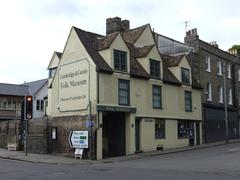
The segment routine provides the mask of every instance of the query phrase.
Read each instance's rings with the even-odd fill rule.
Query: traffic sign
[[[69,135],[68,142],[69,140],[69,145],[73,148],[84,149],[88,148],[88,131],[71,131]]]

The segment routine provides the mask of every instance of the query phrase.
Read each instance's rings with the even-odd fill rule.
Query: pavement
[[[129,161],[137,159],[141,159],[147,157],[159,156],[161,155],[175,153],[179,152],[197,150],[195,149],[209,148],[217,146],[226,145],[226,141],[222,141],[220,142],[204,144],[196,146],[191,146],[180,148],[165,150],[149,152],[138,153],[136,154],[125,156],[116,157],[108,158],[98,161],[94,160],[90,160],[82,159],[83,160],[72,158],[74,157],[67,157],[58,155],[40,154],[35,154],[29,153],[26,157],[24,152],[20,151],[9,151],[5,149],[0,149],[0,158],[5,159],[21,161],[33,163],[55,164],[68,165],[78,165],[102,163],[111,163],[116,162]],[[230,140],[229,143],[240,143],[240,139],[235,139],[237,140]]]

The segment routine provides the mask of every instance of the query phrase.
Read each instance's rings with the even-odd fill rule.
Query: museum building
[[[49,142],[49,148],[51,153],[73,154],[74,149],[70,147],[68,139],[71,131],[89,131],[89,148],[84,151],[86,155],[93,159],[101,159],[105,157],[128,155],[136,153],[182,147],[192,145],[198,145],[202,143],[202,127],[201,86],[193,77],[188,55],[171,56],[161,55],[154,40],[153,32],[149,24],[130,29],[129,21],[116,17],[106,19],[106,32],[105,36],[72,27],[62,53],[55,52],[48,67],[50,74],[48,88],[48,102],[47,113],[49,117],[49,125],[54,131],[56,137]]]

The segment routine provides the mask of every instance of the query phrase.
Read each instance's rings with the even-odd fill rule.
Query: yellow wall
[[[77,34],[76,33],[73,28],[72,28],[70,33],[66,44],[62,55],[61,62],[60,62],[55,76],[53,81],[52,88],[52,102],[49,102],[49,105],[52,105],[52,112],[51,116],[55,117],[58,116],[79,115],[79,114],[84,115],[88,114],[90,112],[87,110],[63,112],[59,112],[59,104],[58,95],[59,87],[58,80],[59,68],[63,65],[76,62],[83,59],[87,59],[90,63],[90,71],[89,69],[90,75],[90,99],[92,102],[92,112],[96,114],[96,94],[97,90],[96,85],[97,87],[96,78],[97,74],[96,73],[96,66],[86,51],[84,47],[78,38]],[[88,92],[85,93],[88,95]]]
[[[164,84],[159,80],[145,80],[133,78],[130,79],[129,75],[117,73],[112,74],[114,75],[100,74],[99,81],[100,79],[100,104],[114,105],[117,106],[118,104],[118,79],[125,79],[130,80],[130,105],[137,108],[136,117],[156,117],[163,118],[184,119],[201,120],[201,95],[199,90],[192,89],[191,87],[168,85],[170,84]],[[162,86],[162,109],[156,109],[152,108],[152,85],[158,85]],[[192,98],[193,112],[185,112],[185,105],[184,90],[188,90],[192,91]]]
[[[143,46],[143,45],[145,46],[155,44],[155,42],[153,38],[150,25],[147,25],[145,29],[142,33],[140,37],[139,37],[134,45],[139,46]]]

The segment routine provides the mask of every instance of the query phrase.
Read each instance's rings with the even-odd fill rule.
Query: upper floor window
[[[118,95],[119,105],[130,105],[130,89],[129,80],[125,80],[119,79],[118,86]]]
[[[222,63],[223,62],[219,61],[217,63],[217,73],[218,75],[222,75]]]
[[[114,50],[114,69],[119,71],[123,71],[126,72],[127,70],[127,53],[122,51],[116,50]]]
[[[190,91],[185,91],[185,111],[187,112],[191,112],[192,110],[192,92]]]
[[[211,72],[211,61],[210,56],[206,56],[206,62],[207,68],[206,66],[206,71]]]
[[[43,111],[44,107],[44,100],[37,100],[36,103],[36,110],[41,111]]]
[[[231,78],[231,65],[228,65],[227,68],[228,75],[226,76],[229,78]]]
[[[155,139],[164,139],[165,137],[165,120],[161,119],[155,119]]]
[[[229,88],[228,99],[228,104],[231,105],[233,104],[232,97],[232,90],[233,89]]]
[[[218,88],[219,100],[218,98],[219,103],[223,103],[223,88],[224,87],[220,86]]]
[[[150,74],[152,78],[155,78],[160,79],[160,61],[155,60],[151,59],[150,60]]]
[[[240,68],[238,71],[238,81],[240,81]]]
[[[181,68],[182,82],[188,84],[190,84],[190,73],[189,69],[183,68]]]
[[[153,108],[162,108],[162,99],[161,101],[162,97],[161,97],[162,95],[161,86],[153,85],[152,88],[152,96]]]
[[[51,68],[53,69],[49,69],[49,78],[53,78],[56,72],[56,68]]]
[[[212,101],[212,88],[211,83],[207,83],[207,101]]]

